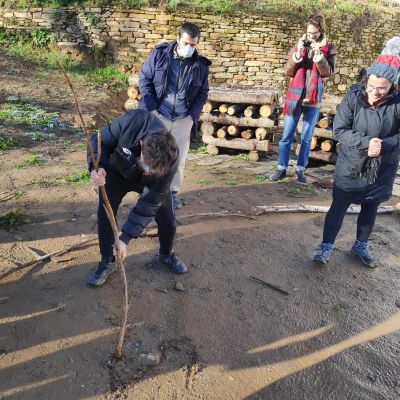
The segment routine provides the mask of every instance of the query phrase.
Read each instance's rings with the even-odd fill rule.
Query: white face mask
[[[189,44],[185,45],[180,44],[179,47],[179,55],[185,58],[191,58],[195,50],[195,47],[190,46]]]

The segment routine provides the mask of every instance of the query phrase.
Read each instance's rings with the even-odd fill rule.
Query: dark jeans
[[[171,254],[176,232],[176,222],[174,210],[172,204],[172,197],[170,191],[155,216],[155,219],[158,225],[158,234],[160,246],[160,254]],[[129,192],[133,191],[140,194],[144,191],[144,186],[137,182],[127,180],[113,171],[107,172],[106,187],[106,192],[116,219],[119,206],[124,196]],[[98,223],[98,232],[100,252],[102,257],[109,259],[113,257],[113,251],[114,237],[112,229],[105,212],[101,190],[99,190]]]
[[[324,225],[323,236],[323,243],[334,243],[337,236],[341,228],[345,214],[351,202],[334,198],[331,206],[326,216]],[[374,204],[361,204],[361,211],[357,220],[357,240],[363,241],[367,241],[373,228],[375,221],[379,204],[378,202]]]

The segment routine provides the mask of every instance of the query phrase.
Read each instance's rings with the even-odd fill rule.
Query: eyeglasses
[[[375,87],[367,83],[366,90],[368,93],[372,93],[374,91],[380,95],[383,95],[388,93],[391,88],[391,86],[387,87]]]
[[[307,31],[307,33],[306,31],[307,35],[315,36],[319,34],[319,31],[311,32]]]

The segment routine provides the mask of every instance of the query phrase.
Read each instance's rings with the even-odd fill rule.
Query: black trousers
[[[334,243],[337,236],[341,228],[347,209],[352,203],[345,199],[339,199],[334,197],[332,204],[326,216],[324,225],[323,236],[323,243]],[[369,204],[365,203],[361,205],[361,211],[357,220],[357,240],[363,241],[367,241],[373,228],[375,221],[379,204],[380,203]]]
[[[157,213],[155,219],[158,225],[158,234],[160,246],[160,254],[171,254],[176,232],[176,223],[175,214],[172,203],[172,197],[170,192],[169,192]],[[112,171],[108,171],[105,188],[109,201],[114,213],[115,218],[117,218],[117,212],[122,200],[127,193],[133,191],[140,194],[144,191],[144,186],[137,182],[127,180],[120,175]],[[98,232],[100,252],[102,257],[109,259],[113,257],[113,251],[114,237],[112,229],[105,212],[101,190],[99,190],[98,221]]]

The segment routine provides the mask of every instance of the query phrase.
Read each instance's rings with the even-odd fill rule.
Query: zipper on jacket
[[[172,115],[174,121],[175,119],[175,109],[177,93],[179,89],[180,76],[181,72],[181,68],[183,60],[180,60],[179,63],[178,77],[177,81],[176,88],[174,96],[174,101]]]

